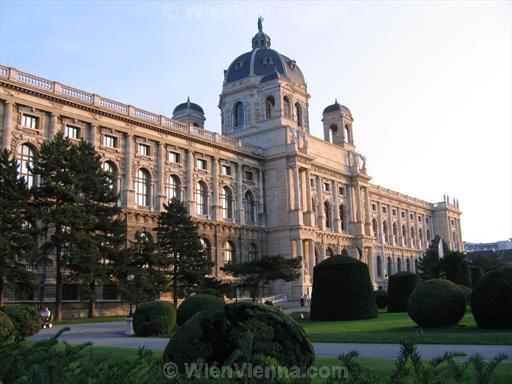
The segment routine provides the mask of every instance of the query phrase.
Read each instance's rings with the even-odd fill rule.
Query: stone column
[[[241,163],[236,163],[236,178],[237,176],[236,185],[236,208],[238,220],[238,223],[243,224],[245,223],[245,220],[243,206],[243,180],[242,173],[243,171]]]
[[[403,240],[405,241],[407,246],[411,248],[413,247],[412,242],[412,240],[410,230],[410,214],[409,210],[406,210],[406,238]],[[409,239],[408,243],[407,240],[407,239]]]
[[[298,164],[293,167],[293,193],[295,196],[295,200],[294,209],[296,210],[300,210],[301,206],[300,197],[300,183],[299,168]]]
[[[357,222],[361,224],[362,224],[362,200],[360,188],[361,190],[361,188],[359,184],[357,184],[355,185],[356,191],[356,196],[357,216]]]
[[[157,147],[157,169],[156,192],[156,196],[155,207],[157,211],[163,211],[163,205],[167,199],[165,188],[165,180],[164,167],[166,155],[165,146],[162,142],[158,142]]]
[[[49,141],[52,140],[57,131],[58,127],[58,116],[57,114],[52,112],[50,118],[50,124],[48,138]]]
[[[212,201],[212,220],[220,220],[219,211],[219,204],[218,206],[219,198],[219,185],[218,168],[219,170],[218,164],[218,160],[215,156],[212,159],[212,182],[213,186]]]
[[[300,270],[300,280],[301,284],[304,283],[305,279],[305,275],[304,266],[305,261],[303,249],[302,239],[298,238],[296,241],[297,247],[297,257],[299,257],[299,255],[302,259]]]
[[[323,209],[324,211],[323,194],[323,190],[322,179],[319,175],[316,178],[317,191],[318,201],[318,214],[316,219],[317,225],[317,227],[323,230],[325,226]]]
[[[347,201],[346,205],[347,213],[346,211],[347,224],[346,228],[349,233],[353,233],[354,231],[354,221],[355,221],[353,205],[354,204],[353,197],[352,186],[347,184],[346,186],[347,196]]]
[[[195,216],[194,203],[193,196],[194,198],[193,191],[193,179],[194,155],[193,151],[187,149],[185,158],[186,164],[186,197],[185,202],[191,216]]]
[[[133,145],[133,136],[130,134],[125,134],[125,147],[124,170],[125,174],[124,193],[124,206],[128,208],[133,207],[134,203],[134,189],[132,177],[132,167]]]
[[[401,217],[401,213],[402,209],[399,207],[397,207],[397,227],[398,225],[397,232],[397,238],[398,244],[399,246],[403,246],[403,241]]]
[[[381,244],[384,244],[386,241],[384,234],[383,228],[382,211],[382,207],[380,202],[377,202],[377,210],[378,230],[378,238]]]
[[[315,245],[313,240],[309,240],[309,263],[310,273],[311,279],[313,276],[313,271],[316,264],[315,255]]]
[[[334,219],[334,223],[333,228],[334,232],[341,232],[341,224],[339,211],[338,192],[338,186],[336,181],[333,181],[331,185],[332,185],[333,195],[333,199]]]
[[[95,124],[90,124],[89,129],[89,140],[90,144],[94,147],[97,147],[97,132],[98,126]]]
[[[262,169],[258,169],[258,189],[259,193],[258,208],[259,213],[257,214],[258,218],[256,219],[258,224],[263,224],[264,218],[264,206],[265,208],[264,199],[264,192],[263,177],[263,173]]]
[[[311,184],[311,180],[310,171],[307,167],[305,170],[306,185],[305,183],[306,191],[306,208],[307,214],[311,216],[312,214],[312,207]],[[310,218],[308,222],[309,225],[312,225],[313,220],[312,222],[311,217]]]
[[[366,187],[365,190],[366,203],[364,208],[366,213],[365,228],[365,234],[367,235],[371,235],[371,219],[370,206],[369,187]]]
[[[12,117],[13,103],[9,101],[5,101],[4,104],[5,109],[4,113],[3,126],[2,149],[6,149],[10,150],[10,144],[12,129]]]

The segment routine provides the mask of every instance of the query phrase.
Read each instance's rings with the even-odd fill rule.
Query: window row
[[[418,228],[418,237],[416,240],[416,232],[415,228],[411,226],[409,233],[407,230],[406,225],[402,225],[400,240],[399,237],[399,233],[397,224],[393,223],[391,228],[392,230],[391,235],[389,232],[388,223],[384,220],[381,227],[382,231],[383,239],[381,239],[385,243],[404,246],[409,244],[413,247],[416,246],[419,248],[423,248],[424,244],[424,233],[422,228]],[[380,237],[377,220],[374,218],[372,221],[372,226],[373,236],[377,238],[381,238]],[[430,230],[427,229],[426,234],[426,238],[427,242],[431,240],[431,235]]]
[[[302,103],[296,102],[294,105],[294,114],[292,114],[292,110],[290,98],[284,95],[282,103],[282,116],[289,119],[295,118],[298,126],[302,127],[304,123]],[[241,129],[245,126],[246,113],[244,105],[240,100],[233,105],[233,129]],[[265,117],[267,120],[276,117],[275,108],[276,104],[274,96],[268,96],[265,101]]]
[[[404,267],[405,267],[405,271],[409,272],[413,272],[412,266],[411,257],[405,257],[405,266],[403,264],[401,257],[397,257],[396,262],[396,268],[393,267],[393,262],[391,257],[388,257],[387,260],[386,270],[384,271],[383,267],[383,263],[382,256],[378,255],[376,259],[376,270],[378,278],[388,277],[395,273],[404,271]],[[417,265],[418,261],[416,259],[414,263],[414,267],[417,271]]]

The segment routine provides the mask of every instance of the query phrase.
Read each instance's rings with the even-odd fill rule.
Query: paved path
[[[111,322],[109,323],[88,323],[68,325],[72,330],[63,333],[60,339],[71,344],[79,344],[91,341],[98,346],[106,346],[124,348],[138,348],[143,346],[153,350],[163,350],[167,346],[168,338],[152,338],[128,337],[124,335],[125,322]],[[399,350],[399,344],[335,343],[313,343],[317,357],[336,357],[341,353],[355,350],[359,352],[361,357],[379,359],[395,359]],[[456,345],[422,344],[417,347],[424,358],[429,359],[439,356],[448,351],[465,352],[468,356],[478,353],[489,359],[500,353],[505,353],[509,356],[505,363],[512,363],[512,346],[500,345]],[[46,339],[54,335],[64,325],[60,325],[50,329],[45,329],[29,339],[34,340]]]

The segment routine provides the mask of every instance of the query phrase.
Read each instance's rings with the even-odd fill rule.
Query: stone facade
[[[403,270],[415,270],[415,262],[435,235],[440,235],[453,249],[462,250],[459,203],[445,197],[442,202],[433,204],[372,184],[366,168],[366,158],[356,151],[352,115],[349,109],[337,102],[323,110],[324,139],[309,135],[308,92],[302,73],[295,62],[270,48],[270,38],[260,29],[253,39],[253,50],[236,58],[226,71],[219,103],[222,119],[222,135],[204,129],[204,114],[201,107],[188,101],[176,107],[172,119],[76,89],[4,66],[0,66],[0,112],[2,147],[10,149],[22,164],[37,158],[40,144],[62,129],[72,140],[86,139],[92,143],[105,161],[105,167],[114,172],[130,239],[137,231],[152,232],[163,203],[172,196],[177,196],[187,205],[192,216],[198,223],[203,242],[215,264],[213,274],[222,279],[221,267],[227,262],[245,261],[265,255],[302,256],[304,261],[300,280],[289,284],[275,284],[267,294],[286,294],[292,299],[311,289],[312,270],[316,263],[345,249],[352,255],[368,263],[375,287],[384,285],[387,275]],[[54,282],[51,270],[42,274],[45,285],[44,301],[51,301]],[[19,301],[11,291],[7,296],[7,301]]]

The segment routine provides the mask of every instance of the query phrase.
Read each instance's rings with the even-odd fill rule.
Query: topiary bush
[[[0,341],[3,340],[1,339],[10,341],[14,338],[16,334],[16,330],[12,322],[9,317],[5,313],[0,311]]]
[[[464,296],[466,302],[466,306],[470,305],[471,301],[472,291],[472,289],[467,287],[463,285],[458,284],[457,286],[462,292]]]
[[[34,335],[41,329],[42,325],[41,320],[39,314],[31,307],[26,305],[18,304],[13,305],[5,306],[0,309],[0,310],[8,316],[12,323],[15,329],[16,334],[16,338],[21,339],[25,337]]]
[[[367,265],[347,255],[336,255],[323,261],[314,267],[313,289],[310,312],[311,320],[315,321],[332,320],[353,320],[373,318],[377,317],[377,310],[373,288],[370,278]]]
[[[408,272],[399,272],[389,277],[388,288],[388,305],[387,312],[407,312],[407,305],[409,296],[415,288],[420,282],[419,276],[414,273]]]
[[[472,287],[475,287],[478,281],[481,277],[483,274],[483,268],[479,266],[471,265],[473,266],[470,266],[471,273],[471,277]]]
[[[288,367],[296,366],[305,369],[311,367],[314,361],[314,351],[302,328],[286,314],[271,306],[249,302],[240,302],[232,304],[225,305],[221,311],[212,312],[204,311],[196,314],[177,330],[170,340],[164,352],[164,360],[175,362],[182,370],[185,363],[200,362],[222,366],[237,350],[247,350],[247,345],[243,345],[240,335],[250,331],[252,339],[251,355],[255,357],[259,354],[276,359],[280,365]]]
[[[203,311],[217,311],[222,309],[225,304],[224,299],[218,296],[213,296],[205,294],[197,294],[199,295],[192,296],[185,300],[179,307],[177,311],[177,324],[181,326],[190,318],[197,313]]]
[[[479,279],[473,290],[471,304],[474,319],[480,328],[495,329],[512,329],[512,265],[506,265],[486,273]]]
[[[461,320],[464,315],[466,307],[466,302],[463,294],[456,284],[448,280],[434,279],[422,282],[418,285],[411,294],[408,301],[408,314],[413,321],[422,327],[443,327],[456,325]]]
[[[376,302],[377,308],[382,309],[386,308],[386,307],[388,304],[388,294],[386,290],[380,289],[376,291],[375,292]]]
[[[174,305],[168,302],[162,301],[144,302],[138,306],[133,316],[133,325],[134,331],[137,336],[158,336],[167,335],[175,328],[176,322],[176,310]]]

